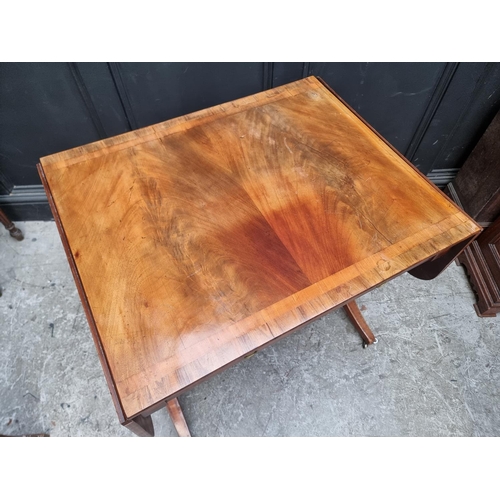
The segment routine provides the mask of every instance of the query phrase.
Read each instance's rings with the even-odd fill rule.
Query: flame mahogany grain
[[[316,77],[311,77],[297,82],[122,135],[42,158],[39,170],[59,228],[121,422],[134,430],[150,426],[144,418],[164,403],[219,370],[407,270],[428,262],[480,234],[480,227],[428,181]],[[439,261],[437,272],[450,262]],[[422,275],[436,275],[434,268]]]

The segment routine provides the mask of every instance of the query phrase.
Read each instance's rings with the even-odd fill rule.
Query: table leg
[[[353,324],[363,340],[363,347],[367,347],[369,345],[377,342],[377,340],[370,328],[366,322],[358,306],[354,300],[353,300],[343,306],[346,313],[352,323]]]
[[[191,437],[189,429],[183,413],[177,398],[175,398],[168,401],[166,405],[171,418],[178,433],[179,437]]]
[[[0,221],[10,233],[10,236],[19,241],[23,240],[25,238],[24,237],[20,229],[18,229],[15,225],[0,208]]]
[[[154,427],[151,416],[144,417],[140,415],[127,423],[122,424],[126,427],[131,431],[137,435],[141,437],[154,437]]]

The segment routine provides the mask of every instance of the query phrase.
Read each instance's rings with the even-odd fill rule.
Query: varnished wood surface
[[[173,398],[166,403],[167,410],[170,416],[175,427],[179,437],[191,437],[191,434],[183,413],[182,409],[179,403],[177,398]]]
[[[154,427],[151,416],[144,417],[141,415],[139,415],[130,421],[123,424],[128,428],[128,429],[140,437],[154,437],[155,434]]]
[[[123,135],[43,158],[39,170],[73,263],[87,301],[105,367],[109,366],[108,381],[127,420],[302,324],[478,233],[480,228],[405,161],[313,76],[298,82]]]
[[[345,304],[343,308],[348,317],[360,335],[364,342],[364,345],[369,345],[375,343],[376,339],[371,329],[368,325],[361,312],[356,302],[353,300]]]

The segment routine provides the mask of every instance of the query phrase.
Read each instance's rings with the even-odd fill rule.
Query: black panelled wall
[[[0,63],[0,206],[15,220],[47,220],[52,217],[35,166],[40,157],[155,123],[287,83],[311,75],[320,76],[363,117],[424,173],[440,187],[452,179],[500,106],[500,63],[309,63]]]

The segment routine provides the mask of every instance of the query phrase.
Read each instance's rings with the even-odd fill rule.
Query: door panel
[[[0,169],[16,185],[24,185],[41,184],[35,167],[40,157],[90,142],[98,140],[100,137],[89,112],[80,94],[68,64],[64,63],[0,63]]]
[[[379,63],[258,62],[250,63],[0,63],[0,205],[14,220],[50,218],[47,201],[36,170],[36,164],[40,157],[172,118],[248,95],[311,75],[320,76],[364,118],[422,171],[440,186],[451,180],[500,106],[500,63]]]
[[[404,155],[417,128],[444,66],[444,63],[310,63],[309,73],[322,77],[342,98],[395,147]]]
[[[128,112],[129,120],[133,127],[143,127],[258,92],[264,90],[264,63],[117,63],[112,65],[113,78],[118,82],[117,88]]]

